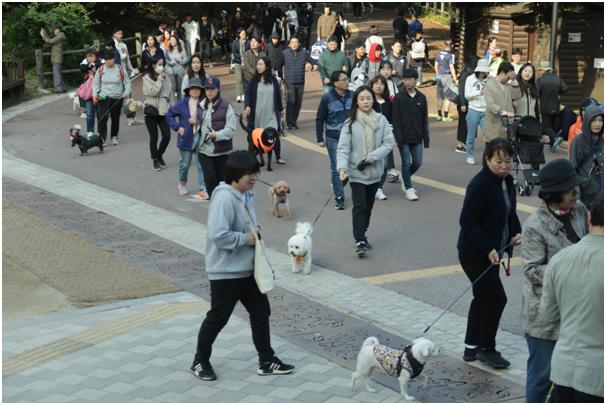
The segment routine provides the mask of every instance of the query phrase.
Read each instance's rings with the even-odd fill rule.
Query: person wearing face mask
[[[505,252],[511,256],[514,246],[522,242],[521,227],[516,208],[517,191],[511,174],[514,152],[511,142],[504,138],[499,137],[488,142],[482,159],[483,168],[470,182],[467,187],[459,221],[461,227],[457,245],[460,264],[472,284],[473,299],[469,308],[467,328],[464,344],[463,360],[467,362],[478,360],[494,368],[501,369],[509,367],[510,363],[496,350],[496,336],[501,316],[507,301],[507,297],[500,278],[500,259]]]
[[[497,137],[501,137],[506,135],[506,129],[503,121],[511,119],[515,116],[513,104],[513,100],[520,98],[519,84],[515,80],[515,75],[513,66],[507,62],[502,62],[499,67],[495,78],[490,77],[486,83],[484,90],[484,97],[486,104],[485,129],[482,133],[486,143]]]
[[[366,235],[370,222],[370,218],[376,195],[385,166],[385,159],[395,144],[392,128],[388,121],[383,114],[376,112],[373,108],[375,100],[372,90],[367,86],[362,86],[354,93],[351,111],[349,117],[345,122],[341,131],[337,148],[337,171],[342,182],[349,178],[353,204],[352,212],[353,232],[356,255],[361,258],[366,256],[367,252],[371,248]]]
[[[585,181],[575,171],[570,162],[564,159],[557,159],[546,164],[539,172],[540,190],[538,194],[542,204],[532,213],[523,225],[522,258],[522,267],[524,275],[524,283],[522,291],[522,325],[528,346],[529,356],[527,363],[526,390],[526,402],[545,402],[549,389],[550,383],[549,379],[550,371],[551,355],[559,335],[559,321],[545,321],[539,317],[544,272],[552,257],[563,249],[576,243],[588,233],[587,222],[587,209],[578,199],[578,187]]]
[[[148,66],[148,70],[143,77],[143,88],[144,102],[145,106],[152,106],[155,110],[155,114],[145,114],[145,122],[150,138],[149,148],[154,170],[158,171],[167,167],[163,155],[167,148],[170,141],[170,129],[166,119],[166,114],[174,97],[174,91],[171,83],[164,72],[163,59],[157,58],[153,58]],[[162,138],[158,146],[158,127]]]
[[[346,56],[338,47],[338,43],[336,37],[332,36],[328,38],[327,44],[327,48],[320,56],[318,63],[318,68],[322,82],[323,95],[330,91],[331,78],[333,73],[339,71],[348,71],[349,62]]]
[[[587,180],[581,186],[581,200],[587,205],[591,205],[596,195],[604,190],[604,140],[603,135],[604,129],[603,125],[604,115],[602,106],[590,106],[585,111],[583,118],[583,129],[581,134],[574,139],[570,152],[570,162],[580,176]]]

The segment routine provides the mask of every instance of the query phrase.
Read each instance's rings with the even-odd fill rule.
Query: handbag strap
[[[252,221],[249,213],[244,204],[244,203],[240,202],[240,207],[245,217],[245,221],[251,231],[254,235],[257,242],[261,240],[261,238],[259,230],[255,230],[253,226],[253,222]]]

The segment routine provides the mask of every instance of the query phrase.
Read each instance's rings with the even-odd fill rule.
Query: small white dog
[[[311,270],[312,254],[312,241],[311,234],[313,229],[311,223],[307,222],[302,223],[298,222],[296,226],[295,233],[288,241],[288,253],[291,257],[292,261],[292,273],[298,273],[302,271],[305,274],[310,274]]]
[[[78,112],[79,114],[81,113],[81,109],[80,105],[79,98],[76,92],[70,92],[68,95],[69,98],[72,99],[72,106],[73,110]]]
[[[369,386],[369,378],[375,368],[383,369],[383,371],[389,375],[397,378],[400,384],[401,395],[409,402],[415,399],[407,394],[407,384],[409,380],[418,376],[422,371],[426,363],[428,357],[438,355],[439,350],[434,343],[427,339],[422,337],[416,339],[403,350],[394,349],[379,344],[377,337],[370,337],[365,340],[357,357],[356,371],[352,372],[352,377],[351,386],[353,390],[358,379],[362,379],[368,392],[377,392]]]

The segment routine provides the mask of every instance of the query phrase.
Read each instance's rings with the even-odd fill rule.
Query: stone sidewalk
[[[281,359],[297,366],[293,375],[261,377],[255,374],[257,362],[248,322],[234,315],[214,344],[212,361],[219,380],[212,382],[199,381],[189,371],[195,348],[198,329],[204,313],[208,308],[208,302],[188,293],[182,292],[63,312],[24,321],[5,322],[3,326],[3,402],[285,402],[396,402],[400,400],[399,393],[374,383],[377,393],[371,394],[361,390],[353,391],[349,388],[351,371],[273,335],[272,344]]]

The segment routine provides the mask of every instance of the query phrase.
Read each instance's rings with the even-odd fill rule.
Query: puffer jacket
[[[177,136],[177,145],[178,149],[183,150],[192,151],[194,147],[194,133],[193,131],[194,127],[188,122],[190,117],[189,104],[189,97],[184,97],[174,105],[170,107],[166,114],[166,119],[169,126],[173,131],[177,132],[180,127],[184,127],[184,132],[182,136]],[[200,125],[203,117],[203,109],[198,102],[196,118],[197,125]]]
[[[582,125],[582,133],[574,139],[570,151],[570,162],[576,170],[579,175],[587,179],[585,183],[581,184],[581,199],[588,207],[593,201],[599,192],[603,191],[604,181],[604,146],[603,129],[599,136],[595,139],[590,132],[590,122],[596,117],[603,114],[603,110],[597,106],[590,106],[584,113]]]
[[[337,171],[343,170],[347,172],[351,182],[361,183],[367,185],[379,182],[385,167],[385,159],[392,150],[395,144],[394,138],[391,126],[385,117],[381,114],[371,109],[371,114],[375,115],[378,123],[377,127],[374,132],[374,149],[368,154],[368,158],[372,163],[362,171],[357,169],[357,165],[364,157],[364,137],[365,129],[359,120],[354,121],[350,128],[350,123],[348,119],[342,128],[337,149]]]
[[[554,255],[566,247],[572,245],[566,234],[564,226],[551,212],[543,200],[540,207],[527,219],[522,228],[523,240],[521,247],[523,268],[525,278],[522,293],[522,326],[525,333],[533,337],[549,340],[557,340],[559,333],[559,321],[553,322],[547,322],[540,318],[540,305],[542,293],[544,272],[549,262]],[[588,233],[587,224],[587,210],[581,202],[577,202],[571,213],[572,225],[577,235],[582,238]]]
[[[164,79],[160,78],[153,80],[148,73],[143,78],[143,86],[144,104],[152,106],[156,108],[160,116],[165,116],[174,98],[174,92],[170,81],[166,76]]]

